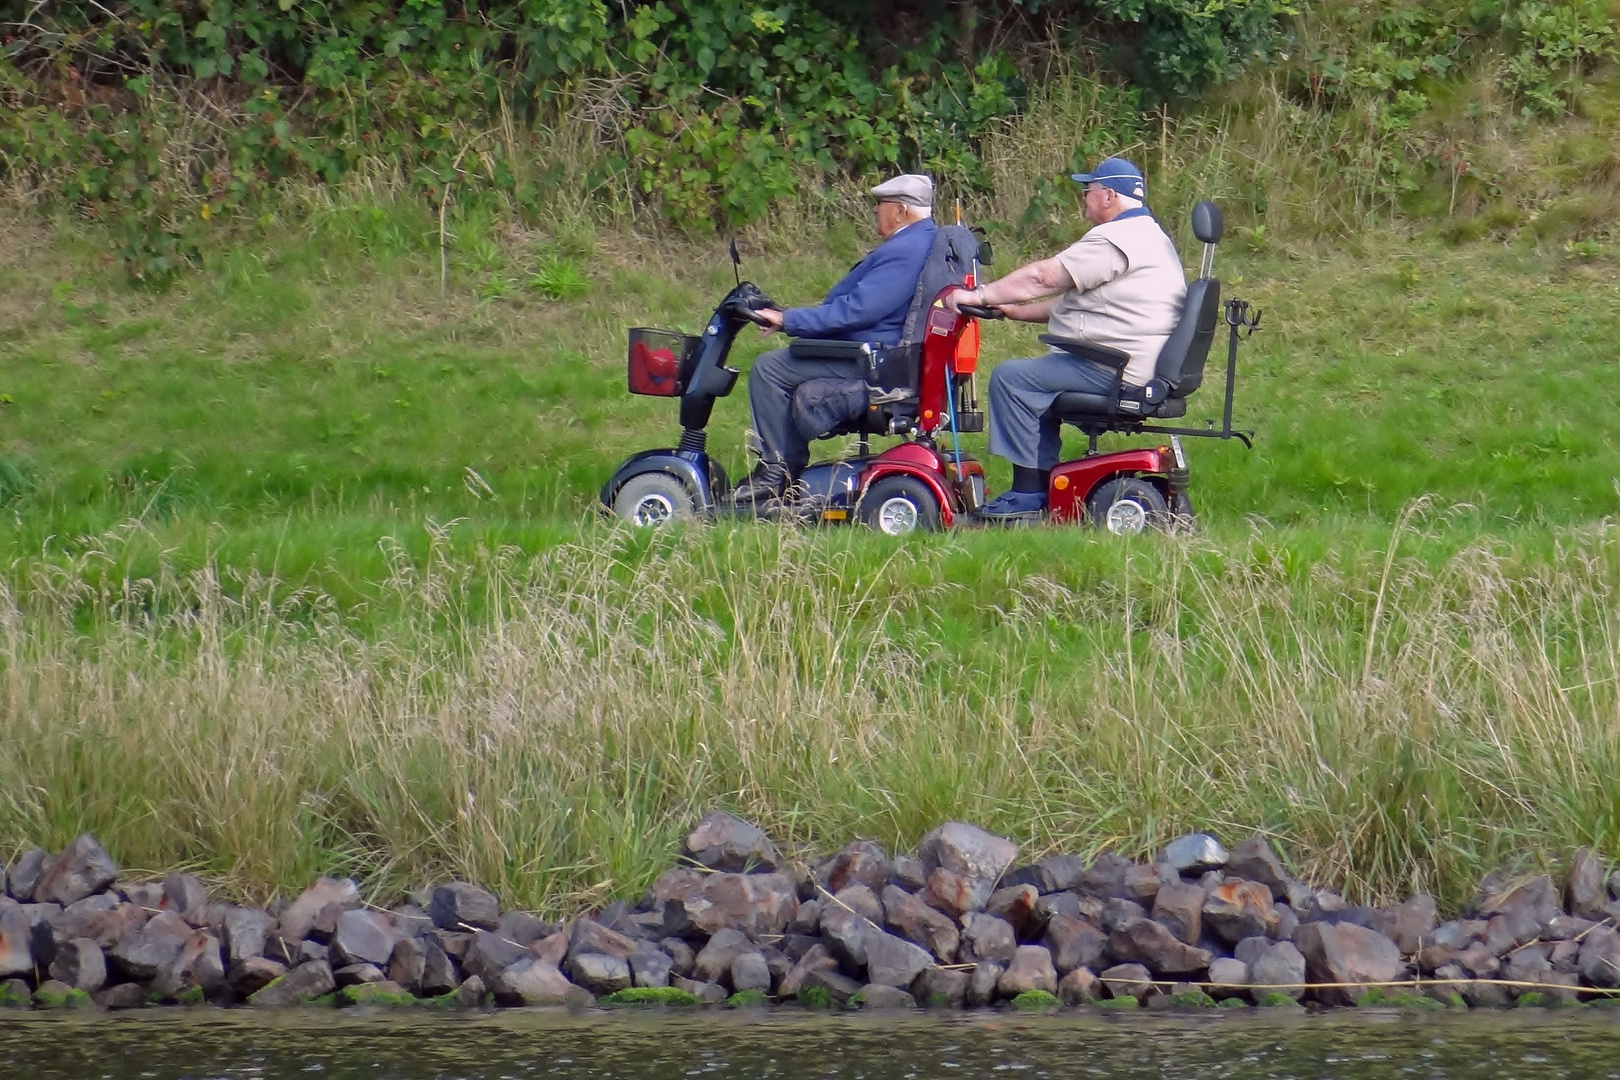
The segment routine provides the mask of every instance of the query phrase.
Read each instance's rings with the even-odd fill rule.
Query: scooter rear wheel
[[[1172,522],[1168,505],[1164,496],[1155,485],[1137,477],[1117,477],[1098,486],[1086,499],[1087,515],[1091,522],[1116,535],[1138,535],[1150,529],[1165,531]]]
[[[916,531],[936,531],[940,526],[940,507],[930,489],[919,480],[906,476],[888,476],[873,482],[857,506],[857,517],[866,526],[876,531],[895,536],[906,535]]]
[[[651,472],[632,477],[623,484],[614,499],[613,510],[616,516],[633,525],[644,528],[657,528],[694,517],[697,508],[686,484],[672,474],[661,472]]]

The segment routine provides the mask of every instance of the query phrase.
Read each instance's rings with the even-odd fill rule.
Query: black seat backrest
[[[971,272],[979,249],[979,241],[967,227],[952,224],[938,227],[919,279],[903,328],[900,346],[916,345],[922,341],[928,313],[935,297],[945,286],[962,284]]]
[[[1220,281],[1212,277],[1198,278],[1189,284],[1180,318],[1156,360],[1155,377],[1169,385],[1169,397],[1184,398],[1200,387],[1220,312]]]

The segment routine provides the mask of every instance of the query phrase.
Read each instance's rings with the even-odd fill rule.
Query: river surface
[[[0,1078],[150,1080],[397,1078],[401,1080],[685,1080],[1039,1080],[1112,1080],[1126,1078],[1326,1080],[1449,1080],[1535,1080],[1566,1077],[1620,1080],[1620,1010],[1581,1015],[1521,1012],[1450,1015],[1355,1013],[1286,1017],[1248,1013],[1203,1017],[991,1016],[824,1016],[790,1013],[673,1015],[571,1014],[534,1011],[431,1017],[321,1012],[268,1016],[245,1011],[208,1010],[91,1016],[0,1012]]]

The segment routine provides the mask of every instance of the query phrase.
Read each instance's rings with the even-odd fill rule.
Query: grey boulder
[[[435,887],[429,904],[428,913],[434,925],[445,930],[477,929],[496,930],[501,918],[498,901],[495,896],[473,884],[458,881]]]
[[[782,864],[780,853],[761,829],[720,810],[713,810],[704,817],[686,838],[686,853],[693,861],[715,870],[738,872],[754,869],[774,870]]]
[[[119,867],[92,835],[86,833],[79,836],[64,851],[43,860],[39,877],[32,891],[34,902],[54,902],[66,906],[102,890],[117,878]]]

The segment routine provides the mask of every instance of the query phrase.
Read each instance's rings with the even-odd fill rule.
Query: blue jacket
[[[901,230],[873,250],[830,290],[821,306],[785,310],[782,329],[791,336],[817,339],[856,340],[885,345],[898,345],[907,314],[937,229],[933,221],[924,219]]]

